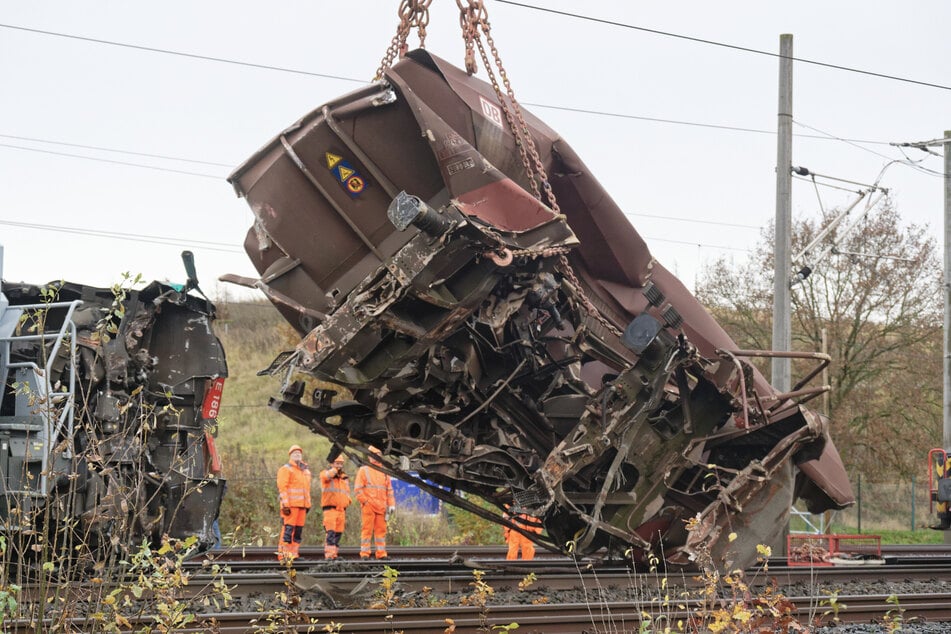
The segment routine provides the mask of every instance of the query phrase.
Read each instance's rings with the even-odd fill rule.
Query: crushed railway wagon
[[[225,486],[213,438],[227,367],[223,348],[212,329],[216,309],[208,300],[188,293],[189,288],[154,282],[138,290],[102,288],[67,282],[38,285],[3,281],[0,296],[0,460],[0,527],[9,547],[28,555],[34,551],[27,543],[54,545],[59,553],[98,561],[116,551],[123,553],[147,543],[157,546],[165,536],[180,539],[193,538],[199,550],[215,545],[214,527]]]
[[[284,378],[282,392],[270,405],[333,442],[334,448],[362,461],[370,445],[381,448],[390,473],[504,525],[504,509],[536,516],[546,532],[525,534],[553,550],[589,553],[604,548],[627,552],[640,562],[656,554],[683,566],[705,552],[738,564],[755,557],[755,544],[775,542],[797,496],[814,512],[845,507],[854,499],[826,419],[801,404],[823,390],[806,386],[828,359],[818,354],[786,354],[815,361],[815,368],[787,394],[777,394],[749,361],[775,353],[740,350],[677,278],[654,259],[647,245],[567,143],[527,111],[523,117],[549,181],[532,183],[508,120],[512,104],[488,85],[422,49],[407,54],[377,81],[317,108],[272,140],[235,171],[229,180],[255,213],[244,246],[261,277],[223,276],[228,281],[261,289],[302,337],[295,349],[280,354],[266,371]],[[531,194],[549,186],[559,206],[556,212]],[[488,502],[488,508],[468,501],[474,495]]]

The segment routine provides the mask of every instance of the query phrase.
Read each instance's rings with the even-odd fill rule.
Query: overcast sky
[[[104,286],[117,282],[122,272],[140,273],[147,279],[184,280],[179,252],[192,249],[205,292],[220,293],[216,279],[223,273],[257,276],[240,247],[252,215],[225,180],[230,171],[281,130],[319,105],[371,79],[396,28],[398,0],[278,2],[215,1],[7,2],[0,9],[0,228],[4,279],[42,283],[59,279]],[[795,57],[854,70],[838,69],[802,61],[795,63],[793,163],[823,174],[870,184],[888,162],[905,156],[887,143],[932,140],[951,127],[951,2],[945,0],[655,2],[526,0],[526,4],[587,16],[587,20],[496,0],[485,0],[492,31],[517,97],[572,145],[646,239],[655,257],[693,286],[698,271],[720,256],[743,258],[774,216],[779,35],[793,33]],[[942,158],[907,149],[918,165],[890,165],[882,180],[907,223],[927,224],[940,243],[943,229]],[[426,45],[430,51],[460,66],[464,56],[454,1],[434,0]],[[793,218],[816,216],[821,208],[846,204],[853,194],[796,182],[793,191]],[[752,51],[679,38],[672,34],[748,49]]]

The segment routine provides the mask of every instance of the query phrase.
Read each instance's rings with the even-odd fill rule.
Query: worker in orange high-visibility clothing
[[[387,520],[395,510],[395,499],[391,477],[373,466],[380,466],[380,461],[372,456],[381,456],[381,450],[376,447],[370,447],[370,465],[361,466],[356,476],[354,493],[361,506],[361,542],[360,555],[362,559],[369,559],[371,552],[371,539],[375,548],[375,558],[380,559],[387,559],[386,542]]]
[[[289,462],[280,468],[277,475],[277,484],[283,525],[278,553],[278,559],[296,559],[299,555],[302,533],[307,513],[311,506],[311,485],[312,475],[307,464],[303,462],[302,447],[293,444],[288,451]]]
[[[344,470],[345,456],[340,454],[328,468],[320,473],[320,477],[322,492],[321,503],[323,514],[323,523],[326,533],[324,553],[326,559],[337,559],[339,552],[339,543],[345,528],[346,509],[351,503],[349,478]]]
[[[521,551],[521,559],[526,560],[530,560],[534,559],[535,553],[535,545],[532,541],[517,530],[513,530],[508,527],[504,527],[503,532],[505,540],[508,545],[508,549],[506,557],[507,560],[514,560],[519,558],[519,551]],[[537,519],[525,513],[511,516],[507,513],[503,516],[528,532],[540,534],[543,531]]]

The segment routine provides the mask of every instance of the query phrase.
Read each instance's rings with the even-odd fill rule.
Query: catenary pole
[[[791,302],[790,298],[791,242],[792,124],[793,34],[780,34],[780,65],[778,115],[776,182],[776,205],[774,259],[774,295],[772,349],[776,351],[791,351]],[[791,363],[789,358],[775,357],[772,361],[772,386],[782,392],[788,392],[791,386]]]
[[[945,141],[943,145],[944,163],[944,274],[943,282],[944,300],[944,315],[943,376],[943,441],[942,446],[947,452],[951,447],[951,140],[951,129],[944,132]],[[944,544],[951,544],[951,531],[944,531]]]
[[[944,160],[944,275],[943,283],[944,301],[943,397],[943,442],[942,447],[946,450],[951,449],[951,142],[946,141],[943,146]],[[951,129],[944,132],[945,139],[951,139]]]

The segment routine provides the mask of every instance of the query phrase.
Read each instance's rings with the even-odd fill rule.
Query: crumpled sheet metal
[[[256,215],[244,245],[262,278],[250,282],[263,289],[304,339],[294,354],[283,356],[272,372],[292,367],[350,388],[366,412],[376,412],[373,424],[352,404],[337,431],[326,427],[333,408],[321,405],[308,409],[289,391],[284,400],[289,416],[343,443],[345,428],[351,441],[387,446],[395,456],[421,461],[423,441],[396,432],[417,425],[432,435],[430,467],[455,485],[492,479],[440,452],[434,445],[464,447],[498,433],[497,443],[509,443],[510,468],[549,476],[511,494],[556,524],[568,516],[588,519],[588,511],[612,514],[613,520],[596,517],[587,545],[603,543],[604,534],[643,545],[658,526],[670,536],[692,505],[685,502],[674,515],[662,510],[711,454],[731,460],[775,461],[763,477],[753,463],[735,465],[731,494],[696,509],[707,543],[714,541],[745,502],[753,506],[792,495],[792,476],[782,466],[794,460],[798,469],[795,490],[813,509],[845,507],[853,502],[852,491],[826,425],[792,402],[783,403],[754,366],[723,356],[736,345],[676,277],[654,260],[644,240],[566,142],[529,112],[524,114],[561,209],[559,216],[531,196],[518,151],[492,87],[424,51],[413,51],[386,73],[385,79],[315,109],[251,157],[229,178]],[[668,335],[660,336],[671,367],[646,364],[616,335],[641,315],[650,315]],[[665,503],[637,501],[626,511],[605,488],[587,504],[578,486],[598,487],[601,467],[615,485],[639,477],[652,484],[642,492]],[[439,227],[414,223],[400,231],[386,216],[391,203],[401,191],[419,198]],[[616,433],[603,449],[621,454],[609,467],[579,455],[601,442],[591,431],[599,417],[606,424],[610,415]],[[547,354],[510,354],[507,328],[522,332]],[[649,443],[656,454],[639,453],[637,434],[662,433],[668,445]],[[524,374],[532,366],[560,375],[550,386]],[[623,387],[625,379],[654,385],[649,399]],[[689,439],[691,416],[701,423],[712,440]],[[636,470],[662,464],[673,465],[651,479]],[[489,389],[483,382],[498,366],[507,368]],[[539,400],[532,412],[519,402],[528,393]],[[462,431],[474,425],[473,439]]]
[[[51,518],[82,534],[76,548],[88,546],[123,549],[137,547],[145,540],[158,547],[163,535],[179,539],[195,537],[199,548],[208,549],[216,542],[212,529],[223,497],[224,479],[210,476],[213,444],[204,402],[215,381],[223,382],[228,373],[224,349],[211,327],[216,314],[212,303],[157,281],[139,289],[121,291],[61,281],[42,286],[3,282],[3,293],[11,307],[48,304],[50,296],[60,303],[80,302],[71,319],[76,328],[75,391],[75,422],[71,430],[63,426],[57,438],[42,437],[51,464],[50,471],[61,479],[44,500]],[[15,399],[6,397],[0,416],[0,434],[10,438],[25,433],[10,408]],[[29,341],[17,341],[11,346],[15,360],[43,362],[43,350]],[[61,363],[53,364],[55,374],[48,379],[52,385],[70,385],[68,347],[60,347]],[[57,330],[66,318],[66,308],[55,308],[38,312],[47,326]],[[20,473],[0,473],[8,490]],[[0,375],[11,380],[4,366]]]

